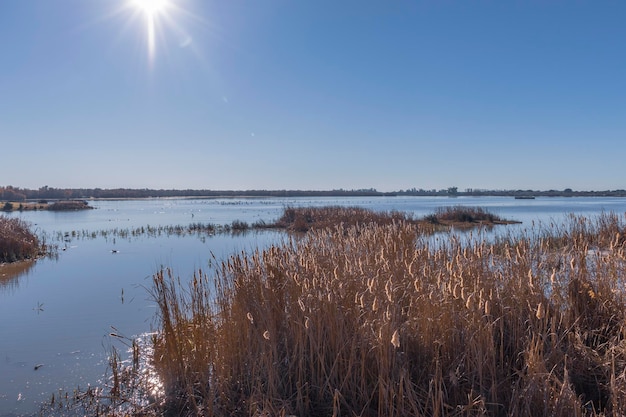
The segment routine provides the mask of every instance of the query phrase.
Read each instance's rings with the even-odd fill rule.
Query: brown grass
[[[515,221],[503,219],[481,207],[464,206],[441,207],[437,208],[434,213],[425,217],[425,221],[435,224],[439,224],[459,226],[465,225],[474,226],[478,224],[492,225],[497,224],[507,224],[520,223]]]
[[[424,238],[418,226],[405,220],[312,230],[306,235],[253,254],[236,256],[223,263],[216,277],[199,270],[187,285],[166,269],[154,275],[154,296],[159,305],[160,331],[154,339],[154,365],[164,385],[165,415],[303,416],[620,416],[626,408],[626,343],[624,339],[626,259],[623,222],[616,216],[604,215],[594,220],[576,218],[566,227],[501,240],[466,243],[449,234],[433,247],[433,240]]]
[[[36,235],[31,232],[27,223],[17,218],[8,218],[4,216],[0,216],[0,263],[11,262],[27,259],[32,259],[39,255],[42,248]]]
[[[483,225],[510,224],[519,222],[503,219],[481,207],[473,207],[459,206],[438,208],[435,212],[421,219],[417,219],[406,213],[397,211],[385,212],[378,212],[359,207],[326,206],[322,207],[286,207],[281,217],[273,223],[254,224],[255,228],[282,228],[290,231],[303,232],[314,229],[332,228],[336,226],[347,228],[359,225],[375,224],[380,226],[393,224],[399,222],[421,226],[422,231],[434,231],[436,226],[473,227]]]
[[[384,225],[402,221],[410,223],[418,223],[411,216],[406,213],[396,211],[386,212],[377,212],[359,207],[327,206],[322,207],[286,207],[281,217],[273,223],[266,225],[266,227],[270,227],[283,228],[291,231],[304,232],[313,229],[321,229],[338,226],[346,228],[358,225],[373,224]]]

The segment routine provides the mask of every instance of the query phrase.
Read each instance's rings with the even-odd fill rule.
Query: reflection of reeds
[[[13,288],[17,287],[18,283],[18,278],[28,273],[32,268],[35,264],[35,260],[28,260],[24,261],[16,262],[4,264],[0,264],[0,288]]]
[[[186,285],[164,270],[154,276],[154,295],[159,305],[161,330],[155,338],[154,364],[163,381],[167,412],[197,415],[358,415],[369,416],[518,415],[619,415],[626,408],[626,345],[624,341],[626,258],[624,227],[617,217],[602,216],[596,221],[578,218],[570,228],[543,232],[534,237],[521,236],[496,242],[481,241],[464,243],[453,237],[434,248],[420,233],[417,225],[402,221],[381,225],[371,224],[311,231],[303,238],[225,261],[215,280],[200,271]]]

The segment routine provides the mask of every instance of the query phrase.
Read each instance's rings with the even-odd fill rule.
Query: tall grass
[[[447,206],[437,208],[434,213],[425,217],[425,220],[434,224],[449,223],[457,224],[461,223],[470,224],[482,223],[493,224],[516,223],[518,222],[503,219],[496,215],[481,207],[461,206]]]
[[[436,245],[422,234],[418,225],[401,219],[382,224],[366,223],[314,229],[266,250],[235,256],[224,262],[215,277],[199,270],[187,284],[165,269],[154,276],[154,295],[159,307],[160,330],[154,337],[154,365],[164,385],[165,415],[242,416],[289,415],[308,416],[553,416],[622,415],[626,407],[626,343],[624,339],[626,260],[625,229],[621,217],[605,214],[596,219],[575,218],[566,226],[498,240],[461,241],[451,234],[443,236]]]
[[[20,219],[16,218],[9,218],[5,216],[0,216],[0,263],[11,262],[37,257],[41,250],[41,246],[39,240],[36,235],[31,232],[28,224]]]
[[[322,207],[286,207],[281,217],[273,223],[266,225],[266,227],[273,227],[286,229],[290,231],[305,232],[312,229],[321,229],[340,225],[344,228],[351,226],[375,223],[379,225],[390,224],[395,222],[402,221],[409,223],[418,223],[415,219],[406,213],[397,211],[385,212],[377,212],[359,207],[326,206]]]

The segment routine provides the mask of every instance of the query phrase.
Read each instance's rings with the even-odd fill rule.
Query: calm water
[[[504,226],[493,233],[516,227],[530,227],[532,222],[559,222],[569,213],[592,216],[605,212],[626,213],[626,198],[538,198],[534,200],[517,200],[510,198],[373,197],[368,198],[164,199],[90,202],[97,210],[64,213],[46,212],[27,212],[10,214],[30,222],[34,230],[52,240],[56,236],[69,234],[69,241],[54,241],[67,249],[59,251],[59,259],[41,259],[14,277],[0,269],[0,416],[29,414],[36,411],[40,402],[49,399],[53,392],[98,384],[103,381],[111,344],[123,347],[109,337],[113,326],[122,334],[132,338],[150,331],[154,328],[155,305],[149,295],[152,275],[162,266],[170,267],[182,278],[188,277],[198,268],[208,269],[213,255],[220,261],[233,254],[266,246],[283,238],[279,232],[251,232],[240,236],[223,235],[200,237],[196,236],[122,237],[71,238],[73,231],[79,236],[104,230],[122,230],[145,226],[187,225],[194,222],[228,224],[235,220],[254,222],[260,220],[270,221],[277,218],[285,206],[357,205],[377,210],[401,210],[419,217],[432,213],[437,207],[455,205],[482,206],[503,217],[523,221],[522,226]]]

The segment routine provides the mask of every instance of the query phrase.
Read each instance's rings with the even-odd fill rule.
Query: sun
[[[131,4],[137,9],[144,13],[149,17],[164,13],[169,6],[170,6],[170,2],[167,0],[131,0]]]
[[[168,18],[169,9],[172,5],[170,0],[128,0],[128,4],[138,12],[145,16],[146,26],[146,35],[148,47],[148,52],[150,63],[154,60],[156,49],[155,43],[156,33],[160,18]]]
[[[135,28],[133,32],[139,34],[145,43],[147,53],[148,63],[151,69],[157,60],[157,49],[167,54],[168,46],[173,46],[177,37],[179,47],[197,53],[193,45],[193,39],[188,26],[197,27],[198,24],[205,25],[209,22],[203,17],[184,7],[186,0],[107,0],[107,2],[117,3],[116,7],[103,18],[119,18],[126,21],[121,33],[126,32],[128,28]]]

